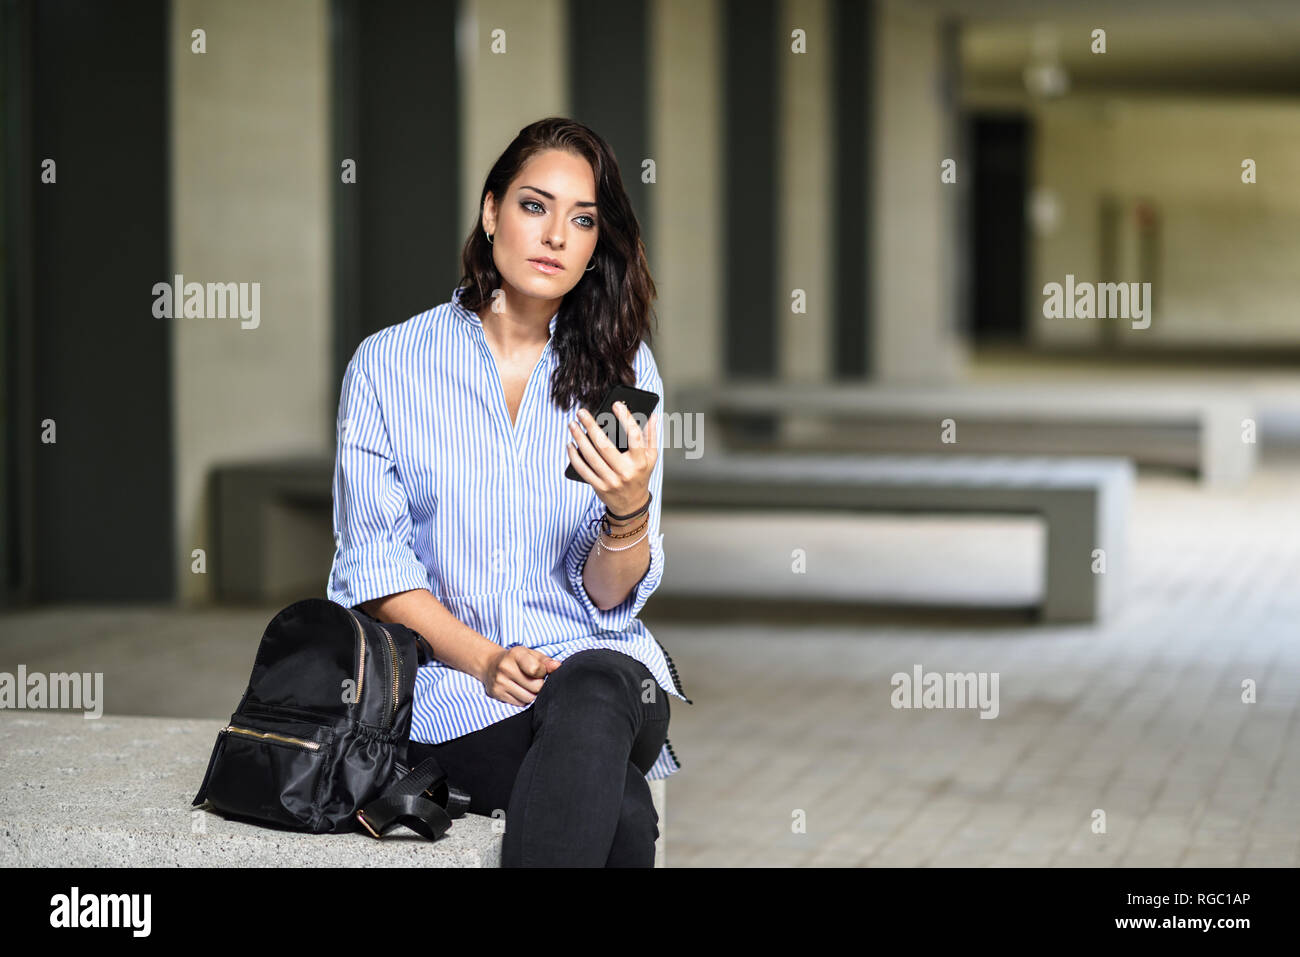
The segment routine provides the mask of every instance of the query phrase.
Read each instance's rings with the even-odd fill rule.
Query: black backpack
[[[221,815],[265,825],[315,833],[367,832],[377,839],[398,822],[435,841],[467,810],[471,797],[448,782],[434,758],[408,768],[407,751],[416,668],[431,658],[430,648],[421,635],[399,624],[379,622],[362,612],[319,597],[296,602],[279,612],[266,627],[247,688],[229,724],[220,731],[194,805],[207,804]]]

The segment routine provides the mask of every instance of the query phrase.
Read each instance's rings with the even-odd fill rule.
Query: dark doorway
[[[1027,338],[1026,291],[1028,260],[1028,245],[1026,197],[1030,182],[1029,156],[1032,132],[1028,119],[1024,116],[975,114],[971,119],[970,142],[973,160],[973,197],[969,222],[972,263],[972,338],[979,343],[1023,344]]]
[[[171,600],[176,582],[169,323],[152,315],[153,284],[169,280],[168,8],[164,0],[124,4],[11,0],[3,8],[5,57],[4,298],[3,322],[6,426],[3,479],[5,599],[18,602]]]
[[[458,4],[391,0],[332,0],[332,186],[335,319],[333,396],[336,401],[344,371],[358,344],[368,335],[447,301],[460,276],[460,252],[474,222],[461,220],[460,179],[461,132],[456,41]],[[344,182],[340,165],[347,159],[356,162],[356,182]],[[517,131],[502,127],[500,144],[503,148]]]

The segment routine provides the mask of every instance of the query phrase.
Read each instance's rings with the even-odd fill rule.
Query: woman
[[[471,812],[506,817],[503,865],[652,866],[658,827],[647,780],[666,777],[680,767],[667,740],[670,694],[687,701],[665,652],[636,616],[663,576],[664,556],[659,526],[662,461],[658,410],[643,427],[626,409],[615,407],[629,446],[622,453],[590,416],[610,386],[620,382],[663,395],[663,384],[644,336],[655,290],[634,216],[610,147],[588,127],[564,118],[546,118],[523,129],[490,170],[480,198],[480,221],[463,248],[463,278],[447,303],[365,338],[349,363],[342,386],[334,493],[336,550],[327,593],[332,600],[386,621],[401,622],[429,638],[437,659],[418,670],[409,759],[436,758],[451,781],[472,794]],[[563,476],[570,462],[584,481]]]

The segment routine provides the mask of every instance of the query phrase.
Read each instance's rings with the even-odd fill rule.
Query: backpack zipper
[[[375,622],[386,637],[392,665],[391,710],[386,719],[384,727],[391,727],[391,723],[395,719],[399,704],[400,665],[394,640],[383,624]],[[353,620],[358,634],[359,656],[356,697],[357,702],[361,702],[365,667],[365,654],[366,648],[363,628],[359,618],[349,609],[345,609]]]
[[[221,731],[232,733],[241,734],[253,737],[280,741],[309,750],[318,751],[321,746],[319,742],[312,741],[270,732],[261,732],[232,725],[227,725]]]
[[[381,623],[380,628],[387,639],[390,652],[390,659],[392,663],[392,710],[388,722],[389,728],[396,716],[399,702],[400,668],[394,640],[386,628]]]
[[[362,685],[364,677],[365,653],[365,647],[364,634],[360,620],[350,609],[345,609],[353,620],[358,634],[359,654],[359,660],[356,691],[356,701],[358,704],[361,700]]]

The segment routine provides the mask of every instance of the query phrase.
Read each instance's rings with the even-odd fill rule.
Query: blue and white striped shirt
[[[524,644],[560,661],[582,649],[614,648],[644,663],[663,690],[687,702],[663,649],[637,616],[663,576],[664,556],[660,526],[664,429],[658,428],[660,456],[651,475],[650,568],[626,601],[607,612],[597,608],[582,585],[582,568],[601,530],[593,521],[605,508],[591,485],[566,478],[568,427],[579,406],[559,410],[548,393],[558,358],[548,341],[527,383],[512,426],[497,368],[478,315],[460,305],[459,287],[448,302],[364,338],[349,363],[341,387],[333,493],[336,549],[327,588],[328,599],[348,607],[410,589],[427,588],[456,618],[502,647]],[[476,731],[520,712],[522,707],[489,697],[479,679],[435,660],[420,667],[415,680],[411,740],[435,744]],[[636,386],[663,396],[663,384],[650,348],[643,341],[634,360]],[[681,767],[666,742],[646,779],[666,778]],[[559,313],[549,321],[552,337]]]

